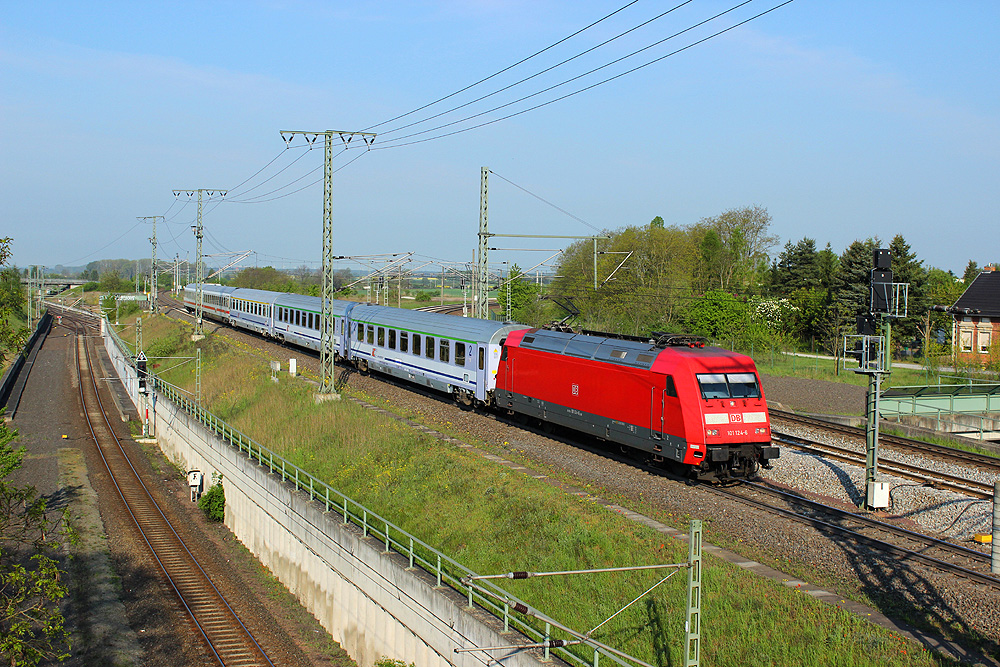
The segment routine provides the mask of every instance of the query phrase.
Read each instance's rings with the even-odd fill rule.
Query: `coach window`
[[[369,324],[367,327],[367,344],[374,344],[374,330],[375,330],[373,325]]]
[[[478,355],[479,361],[478,366],[480,370],[485,370],[485,348],[480,346]]]
[[[440,339],[439,350],[439,359],[441,362],[448,363],[450,360],[450,341],[445,339]]]
[[[377,344],[380,348],[385,346],[385,327],[378,327],[377,332]]]
[[[412,349],[413,354],[419,356],[421,353],[421,335],[417,334],[413,334],[412,339],[413,344]]]
[[[296,310],[295,313],[295,325],[297,326],[301,326],[301,311]]]
[[[314,329],[318,331],[321,330],[321,314],[317,313],[314,316]],[[334,323],[334,331],[336,325]]]
[[[401,352],[408,352],[408,333],[404,331],[400,331],[399,350]]]
[[[425,342],[425,354],[427,358],[434,359],[434,345],[435,341],[433,337],[427,336]]]
[[[392,329],[388,329],[388,348],[395,350],[396,348],[396,330]]]
[[[466,347],[465,343],[455,341],[455,364],[458,366],[465,366],[465,361]]]

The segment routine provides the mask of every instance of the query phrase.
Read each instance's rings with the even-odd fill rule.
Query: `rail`
[[[516,605],[529,606],[505,590],[488,582],[470,586],[462,582],[477,580],[479,575],[301,468],[265,447],[181,393],[179,389],[158,379],[155,374],[149,373],[148,377],[152,388],[162,397],[170,401],[225,442],[280,477],[282,481],[293,485],[296,492],[308,493],[310,501],[322,503],[326,512],[336,511],[342,518],[343,523],[358,526],[364,537],[380,540],[386,553],[393,551],[407,558],[410,568],[419,567],[434,577],[438,587],[446,586],[466,597],[469,609],[478,606],[502,621],[505,632],[516,630],[536,643],[548,643],[552,625],[543,616],[544,627],[540,628],[511,614]],[[624,667],[629,667],[630,663],[607,650],[587,641],[586,646],[594,651],[591,657],[580,655],[570,647],[550,649],[569,664],[598,666],[600,662],[608,659]],[[105,331],[129,364],[134,367],[134,356],[105,319]],[[631,664],[646,664],[630,655]],[[487,589],[485,595],[478,587]]]

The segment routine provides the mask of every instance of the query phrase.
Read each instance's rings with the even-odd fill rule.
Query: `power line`
[[[473,100],[421,120],[417,121],[383,132],[383,136],[435,119],[471,105],[498,94],[540,76],[594,51],[659,19],[695,0],[685,0],[668,10],[603,42],[592,47],[558,63],[513,83]]]
[[[596,231],[600,233],[602,231],[592,224],[573,214],[546,200],[540,196],[528,190],[491,170],[490,172],[499,178],[546,204]]]
[[[418,108],[364,129],[367,131],[406,117],[455,96],[510,70],[561,44],[609,18],[638,2],[637,0],[632,1],[589,25],[523,59],[499,71],[461,89]]]
[[[752,21],[789,4],[795,0],[787,0],[767,10],[662,56],[603,80],[553,99],[513,113],[468,127],[434,136],[407,142],[388,145],[376,146],[371,150],[383,150],[427,142],[476,129],[509,119],[569,98],[620,78],[685,51]],[[514,101],[474,115],[433,128],[388,140],[388,142],[398,141],[443,129],[500,110],[544,93],[581,78],[654,46],[685,32],[689,31],[753,1],[746,1],[654,44],[595,69]]]

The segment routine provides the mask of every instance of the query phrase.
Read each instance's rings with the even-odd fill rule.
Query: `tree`
[[[962,280],[966,288],[970,285],[975,278],[979,275],[980,271],[978,264],[970,259],[964,271]]]
[[[537,299],[539,288],[533,281],[527,280],[519,266],[515,263],[511,267],[508,277],[499,290],[498,299],[502,309],[509,309],[512,320],[521,321],[521,313]]]
[[[60,601],[68,592],[62,581],[63,574],[52,555],[55,549],[54,530],[57,523],[47,513],[46,503],[31,486],[16,486],[7,477],[20,466],[25,453],[23,448],[14,449],[11,444],[17,434],[0,419],[0,659],[13,666],[33,667],[43,660],[62,660],[68,657],[69,637],[60,608]]]
[[[907,317],[892,321],[892,349],[897,351],[904,347],[912,347],[922,337],[921,332],[924,326],[925,315],[929,305],[925,290],[927,271],[900,233],[890,241],[891,263],[894,283],[908,283],[907,294]],[[896,310],[901,314],[904,304],[897,304]]]
[[[22,348],[27,338],[27,331],[23,328],[15,328],[11,321],[23,308],[24,298],[20,283],[20,277],[15,267],[3,270],[3,284],[11,287],[12,293],[0,299],[0,367],[5,367],[9,354]],[[0,238],[0,266],[5,266],[12,255],[11,246],[13,241],[11,237]]]
[[[772,280],[772,289],[775,294],[787,295],[800,290],[811,290],[821,287],[821,274],[820,257],[816,250],[816,243],[814,239],[804,238],[793,246],[791,241],[787,242],[775,265],[776,274]]]
[[[771,217],[765,208],[758,205],[752,205],[741,208],[727,210],[718,216],[701,220],[698,226],[708,238],[701,244],[702,265],[700,275],[704,287],[745,292],[749,288],[758,286],[769,265],[769,250],[777,241],[777,237],[768,233]],[[714,232],[714,236],[708,237],[709,230]]]

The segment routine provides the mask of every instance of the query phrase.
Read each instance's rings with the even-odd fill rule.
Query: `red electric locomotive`
[[[650,454],[654,461],[681,467],[698,479],[719,480],[748,476],[780,454],[778,448],[771,445],[768,411],[752,358],[719,348],[707,347],[692,337],[661,335],[654,340],[590,332],[576,333],[531,328],[510,333],[504,345],[497,374],[494,401],[498,408],[552,422]]]

